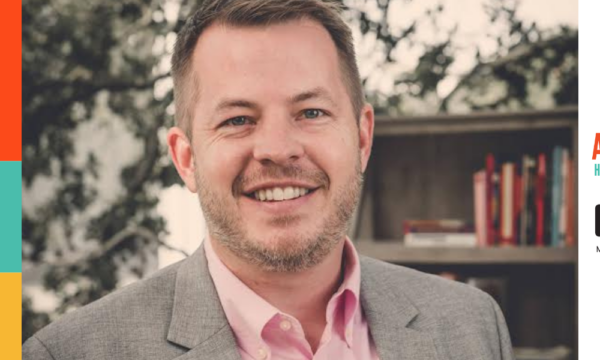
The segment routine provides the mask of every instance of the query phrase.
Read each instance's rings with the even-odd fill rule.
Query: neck
[[[323,330],[326,324],[326,308],[329,301],[339,286],[342,273],[342,262],[344,241],[340,241],[321,263],[309,269],[298,272],[274,272],[266,271],[255,265],[246,262],[236,256],[216,241],[212,240],[211,244],[215,252],[226,267],[247,286],[277,309],[294,317],[300,322],[307,337],[312,346],[318,344]]]

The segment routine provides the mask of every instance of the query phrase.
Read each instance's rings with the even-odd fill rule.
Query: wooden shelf
[[[398,241],[372,241],[360,240],[355,242],[356,247],[359,253],[370,257],[389,262],[401,264],[575,264],[577,259],[577,248],[548,248],[526,247],[494,248],[406,248]]]
[[[574,126],[577,122],[577,116],[578,110],[576,105],[548,110],[534,110],[515,112],[477,112],[465,114],[444,114],[424,116],[405,116],[397,118],[378,116],[374,132],[376,136],[387,136],[429,134],[467,133],[488,132],[497,132],[566,128]]]

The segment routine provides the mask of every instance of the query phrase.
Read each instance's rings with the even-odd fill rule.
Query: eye
[[[303,116],[308,119],[314,119],[324,115],[324,113],[322,110],[316,109],[308,109],[303,111]]]
[[[249,118],[245,116],[237,116],[227,120],[223,123],[223,125],[228,126],[241,126],[245,125],[249,123]]]

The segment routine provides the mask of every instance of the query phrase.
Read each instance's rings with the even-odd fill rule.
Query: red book
[[[571,247],[575,245],[574,230],[575,225],[574,220],[575,183],[573,161],[570,157],[568,160],[567,187],[567,205],[566,214],[567,218],[566,220],[567,224],[566,229],[566,245]]]
[[[544,228],[545,216],[544,212],[545,206],[545,199],[547,175],[546,162],[546,158],[545,154],[538,154],[538,165],[536,182],[535,187],[535,205],[536,221],[535,246],[544,246]]]
[[[486,229],[487,245],[492,246],[495,244],[496,234],[494,227],[494,200],[493,202],[494,194],[494,186],[493,182],[495,167],[495,160],[493,154],[488,154],[486,157],[486,161],[485,178],[486,184],[485,188],[486,194],[485,205],[487,210],[485,215],[486,221]]]

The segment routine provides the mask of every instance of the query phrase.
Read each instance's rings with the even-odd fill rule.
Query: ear
[[[183,130],[177,127],[171,127],[167,134],[167,141],[170,155],[179,174],[189,190],[194,193],[197,192],[197,186],[194,174],[195,170],[195,165],[193,155],[193,149],[189,140],[183,131]]]
[[[374,118],[374,112],[373,107],[369,104],[365,104],[361,111],[361,116],[359,122],[359,144],[361,165],[361,169],[364,174],[370,157],[373,140]]]

